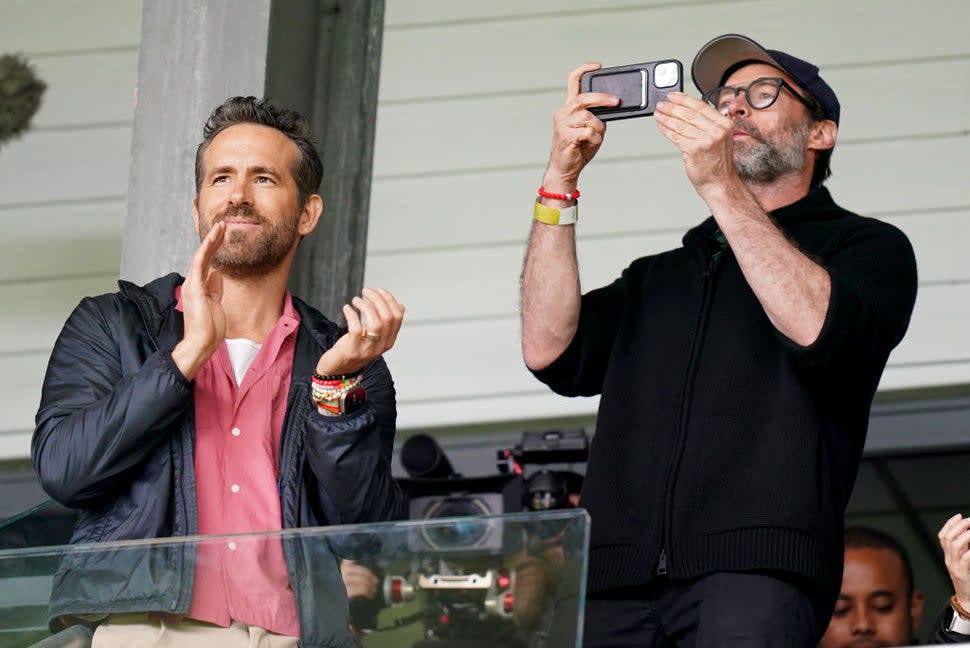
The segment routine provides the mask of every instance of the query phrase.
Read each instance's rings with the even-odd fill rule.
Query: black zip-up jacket
[[[830,606],[841,582],[843,517],[864,444],[871,402],[889,353],[904,336],[914,303],[917,284],[914,254],[906,237],[892,225],[853,214],[837,206],[823,186],[794,203],[771,213],[791,241],[827,269],[832,287],[829,309],[819,338],[807,348],[794,343],[774,329],[711,218],[687,233],[681,248],[634,261],[613,284],[583,295],[578,329],[568,348],[548,367],[534,373],[558,393],[569,396],[602,394],[581,503],[591,514],[590,593],[649,582],[659,573],[674,578],[689,578],[718,571],[775,570],[808,579]]]
[[[194,389],[177,368],[170,353],[183,335],[183,315],[175,309],[175,288],[184,278],[172,273],[141,288],[122,280],[119,292],[83,299],[68,319],[54,347],[47,370],[32,443],[32,458],[43,487],[57,502],[80,511],[71,544],[197,535],[197,515],[194,464]],[[398,519],[402,510],[400,494],[390,472],[396,413],[394,385],[383,359],[377,359],[364,369],[368,403],[356,413],[337,417],[320,416],[310,399],[310,378],[320,356],[343,332],[317,311],[294,297],[292,302],[301,317],[281,441],[278,484],[284,529]],[[186,613],[190,607],[194,573],[194,552],[190,544],[69,553],[55,577],[50,616],[137,612]],[[292,586],[297,595],[304,646],[353,646],[347,630],[347,602],[336,559],[326,541],[294,538],[283,541]]]

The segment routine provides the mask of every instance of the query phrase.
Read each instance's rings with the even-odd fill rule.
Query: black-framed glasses
[[[822,112],[817,103],[802,95],[790,84],[780,77],[764,77],[753,80],[746,86],[720,86],[704,94],[703,99],[712,105],[723,114],[727,114],[728,104],[743,92],[747,103],[752,109],[761,110],[766,109],[774,104],[783,88],[787,89],[790,93],[807,107],[813,116],[820,117]]]

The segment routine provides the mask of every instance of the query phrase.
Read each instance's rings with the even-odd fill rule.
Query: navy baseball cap
[[[713,39],[703,46],[695,57],[692,66],[692,76],[695,86],[704,94],[721,85],[731,73],[748,63],[762,62],[784,71],[804,90],[813,96],[821,106],[824,116],[838,124],[840,115],[840,104],[833,90],[819,75],[818,67],[808,62],[777,50],[767,50],[750,38],[737,34],[724,34]]]

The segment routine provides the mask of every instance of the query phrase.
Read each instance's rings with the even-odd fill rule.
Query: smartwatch
[[[366,389],[361,385],[352,389],[340,396],[339,401],[339,413],[342,415],[353,413],[361,409],[366,402]]]

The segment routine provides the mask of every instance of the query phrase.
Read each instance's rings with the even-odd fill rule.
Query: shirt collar
[[[287,290],[284,296],[284,306],[281,318],[286,318],[298,324],[300,320],[299,315],[294,306],[291,293]],[[184,312],[182,297],[182,284],[175,286],[175,302],[174,309],[179,312]]]

